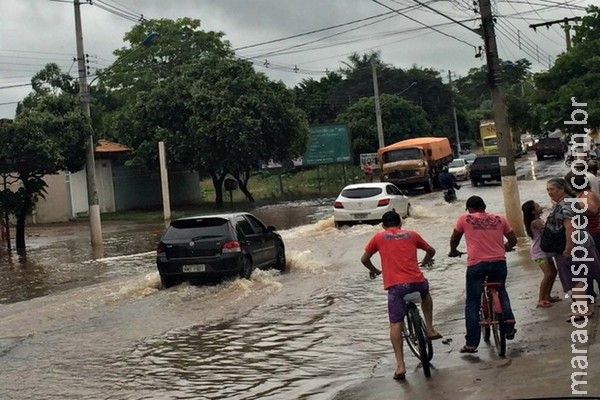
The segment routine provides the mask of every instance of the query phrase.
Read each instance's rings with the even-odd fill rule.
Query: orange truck
[[[424,187],[425,191],[430,192],[438,185],[438,176],[444,166],[454,159],[449,139],[442,137],[422,137],[404,140],[378,149],[378,160],[381,167],[381,181],[393,183],[400,188],[407,188]]]

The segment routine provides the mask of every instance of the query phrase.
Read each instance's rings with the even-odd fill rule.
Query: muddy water
[[[0,398],[5,399],[224,399],[330,398],[357,380],[367,378],[377,369],[392,370],[385,297],[380,280],[371,280],[358,261],[365,243],[379,226],[358,226],[336,231],[326,210],[331,206],[317,203],[297,207],[292,216],[266,223],[283,226],[286,218],[314,218],[312,222],[282,230],[288,253],[288,272],[283,274],[273,271],[256,271],[250,280],[235,280],[214,286],[195,287],[184,284],[168,290],[158,290],[159,279],[154,266],[154,242],[163,227],[142,231],[113,231],[106,240],[105,257],[91,262],[85,234],[28,254],[26,263],[14,256],[2,265],[2,299],[6,299],[0,309]],[[459,192],[459,201],[453,204],[443,203],[440,192],[411,198],[414,216],[405,220],[406,228],[418,230],[438,251],[434,268],[427,271],[435,302],[436,318],[443,324],[445,310],[463,301],[464,260],[444,257],[453,221],[464,209],[464,199],[475,192],[486,199],[490,211],[502,211],[500,186],[491,185],[473,189],[467,183]],[[521,201],[531,198],[547,205],[543,182],[528,182],[521,183]],[[527,240],[515,256],[515,262],[527,263]],[[267,216],[279,213],[275,207],[258,210]],[[409,369],[418,367],[415,360],[406,355]],[[35,271],[33,279],[20,267]],[[20,279],[29,286],[16,288]],[[6,278],[12,272],[20,278]]]

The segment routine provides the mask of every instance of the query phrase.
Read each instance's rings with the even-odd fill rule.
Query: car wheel
[[[472,179],[471,182],[473,187],[477,187],[478,185],[478,181],[474,179]]]
[[[170,278],[162,275],[160,276],[162,287],[163,289],[167,289],[177,284],[177,282],[174,278]]]
[[[284,247],[280,244],[277,249],[276,258],[274,268],[280,271],[285,271],[286,267],[286,257]]]
[[[410,217],[411,213],[410,214],[411,209],[411,205],[410,202],[407,206],[406,213],[406,217]]]
[[[240,275],[240,277],[246,279],[250,279],[251,276],[254,269],[252,262],[249,257],[243,257],[241,264]]]
[[[339,222],[335,221],[334,224],[335,228],[340,229],[345,225],[343,222]]]

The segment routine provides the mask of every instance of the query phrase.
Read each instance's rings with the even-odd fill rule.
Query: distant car
[[[469,170],[470,168],[468,163],[462,158],[458,158],[453,160],[448,166],[448,170],[455,176],[457,180],[469,180]]]
[[[461,155],[461,157],[467,164],[471,165],[477,157],[477,155],[472,153],[467,154]]]
[[[236,275],[248,279],[255,268],[271,267],[283,271],[286,265],[285,247],[282,238],[273,226],[267,226],[251,213],[232,213],[228,214],[205,215],[183,218],[172,221],[162,236],[157,247],[157,266],[163,287],[167,288],[183,281],[191,281],[206,277],[216,278]]]
[[[334,203],[334,222],[336,227],[360,223],[379,223],[384,213],[388,211],[394,210],[399,213],[402,217],[406,217],[410,215],[410,203],[405,191],[402,191],[393,184],[388,182],[378,182],[376,183],[370,183],[354,184],[344,187]]]

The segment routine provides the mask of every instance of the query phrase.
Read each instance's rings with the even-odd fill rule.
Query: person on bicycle
[[[401,216],[394,211],[389,211],[383,214],[382,219],[384,230],[375,234],[366,246],[365,251],[361,258],[361,262],[369,271],[372,279],[382,273],[384,289],[388,291],[388,313],[390,324],[390,338],[396,358],[397,366],[393,377],[397,380],[404,379],[406,371],[403,354],[403,321],[407,311],[404,296],[409,293],[418,291],[421,295],[422,309],[425,319],[427,335],[430,340],[439,339],[443,336],[434,330],[432,313],[433,303],[429,290],[429,285],[419,266],[429,265],[432,261],[435,251],[417,232],[402,229]],[[381,270],[376,268],[370,259],[377,251],[380,255]],[[426,254],[419,265],[417,254],[417,249],[424,250]]]
[[[457,183],[456,178],[453,174],[449,172],[449,170],[448,166],[444,166],[441,173],[439,174],[438,178],[441,189],[448,190],[446,189],[450,189],[454,190],[457,186]]]
[[[486,204],[480,196],[471,196],[466,203],[468,213],[460,216],[455,225],[450,241],[449,257],[456,257],[462,254],[457,248],[464,233],[467,250],[466,295],[465,317],[466,329],[466,344],[461,348],[460,353],[475,353],[480,342],[481,330],[479,322],[479,314],[480,302],[483,289],[482,285],[487,278],[489,282],[498,282],[502,284],[498,289],[503,310],[503,317],[507,330],[505,335],[507,339],[512,340],[516,332],[514,327],[515,319],[512,311],[508,294],[505,287],[507,268],[505,253],[513,248],[517,243],[517,239],[512,229],[504,216],[486,212]],[[508,243],[503,242],[505,237]]]

